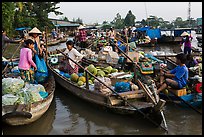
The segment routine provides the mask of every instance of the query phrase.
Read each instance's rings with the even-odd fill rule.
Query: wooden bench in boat
[[[145,95],[143,91],[142,90],[139,90],[135,91],[129,91],[121,93],[117,93],[126,100],[135,99],[139,99],[145,97]],[[122,103],[123,102],[124,102],[120,97],[114,94],[109,96],[109,100],[112,106],[113,105],[118,105]]]

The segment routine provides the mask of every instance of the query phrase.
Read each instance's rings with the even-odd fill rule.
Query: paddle
[[[17,52],[20,47],[21,47],[23,42],[20,42],[19,46],[17,48],[10,59],[9,59],[12,63],[12,60],[14,56]],[[2,72],[3,75],[7,69],[7,68],[9,64],[9,62],[5,67],[3,71]]]
[[[150,118],[149,117],[149,116],[144,113],[136,107],[135,106],[131,104],[119,94],[111,88],[108,86],[102,81],[95,76],[91,73],[78,63],[66,55],[62,52],[60,50],[56,49],[58,51],[63,54],[66,58],[71,60],[72,61],[85,71],[85,72],[89,74],[96,79],[105,86],[118,96],[125,102],[130,106],[134,108],[146,118],[151,121],[151,122],[157,126],[161,126],[163,130],[164,129],[166,132],[167,130],[167,129],[163,127],[154,121]]]

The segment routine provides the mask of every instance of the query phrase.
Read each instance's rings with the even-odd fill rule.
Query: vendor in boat
[[[196,58],[195,60],[191,54],[187,54],[187,56],[186,54],[187,60],[185,64],[186,64],[187,68],[193,67],[197,65],[198,63],[196,60]]]
[[[83,56],[81,53],[80,53],[73,47],[74,43],[72,40],[69,40],[66,42],[67,48],[64,52],[64,54],[66,54],[72,59],[77,62],[80,62],[82,60]],[[65,65],[64,71],[66,71],[71,75],[73,73],[78,73],[78,65],[73,62],[70,60],[67,61],[66,59],[65,62],[66,60]]]
[[[169,86],[175,89],[180,89],[186,86],[187,85],[188,75],[188,69],[185,64],[186,60],[186,55],[184,53],[180,53],[176,55],[176,62],[178,65],[174,69],[167,72],[165,73],[161,68],[161,72],[160,83],[157,85],[160,86],[158,90],[157,91],[158,95],[159,93],[159,92],[164,90],[165,89]]]
[[[21,77],[25,82],[34,83],[34,72],[35,71],[37,70],[37,66],[36,65],[32,59],[32,50],[34,50],[34,44],[33,40],[29,39],[25,40],[25,42],[24,46],[20,51],[20,58],[19,62],[18,67],[20,71],[20,75]],[[35,67],[34,68],[34,71],[31,69],[31,66]]]
[[[38,28],[34,27],[29,33],[29,37],[30,35],[29,39],[33,39],[34,43],[34,51],[33,49],[34,54],[36,54],[42,56],[42,49],[40,45],[40,39],[39,34],[40,36],[41,32]]]
[[[9,38],[6,34],[6,31],[2,29],[2,51],[4,51],[6,49],[7,45],[5,44],[10,43],[18,43],[22,41],[22,39],[18,40],[13,40]]]
[[[82,48],[86,48],[87,46],[87,33],[84,26],[80,25],[82,26],[79,26],[78,30],[79,28],[79,35],[80,47]]]

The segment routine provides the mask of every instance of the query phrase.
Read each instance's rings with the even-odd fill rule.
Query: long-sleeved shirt
[[[80,53],[74,48],[72,48],[70,52],[67,48],[64,52],[66,55],[67,53],[69,57],[75,61],[78,62],[83,58],[83,55]],[[70,60],[69,59],[69,63],[73,69],[74,67],[75,69],[75,63]]]
[[[18,68],[24,70],[28,70],[32,67],[30,66],[36,67],[36,65],[32,59],[32,50],[28,48],[22,48],[20,51],[20,59],[19,63]]]

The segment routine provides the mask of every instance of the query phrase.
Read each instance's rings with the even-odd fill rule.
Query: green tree
[[[3,2],[2,5],[2,25],[9,34],[12,32],[13,33],[15,32],[15,28],[20,27],[38,27],[40,30],[44,30],[44,27],[47,26],[51,29],[51,28],[55,27],[54,26],[50,20],[48,18],[48,13],[54,12],[57,15],[59,15],[64,14],[56,10],[60,8],[55,5],[59,3],[60,2]]]
[[[124,26],[124,19],[122,19],[121,15],[118,13],[117,13],[115,18],[114,19],[111,23],[114,24],[114,25],[116,29],[120,29],[124,28],[125,24]]]
[[[15,11],[14,12],[15,8],[14,2],[2,2],[2,26],[5,31],[6,31],[8,36],[10,36],[13,32],[14,31],[13,27],[13,23]]]
[[[129,10],[124,20],[125,27],[126,26],[131,26],[135,25],[135,21],[136,17],[132,14],[131,10]]]
[[[107,21],[103,21],[102,26],[103,31],[104,30],[109,29],[112,27],[110,23]]]
[[[60,19],[65,21],[69,21],[68,18],[63,16],[63,17],[60,18]]]

